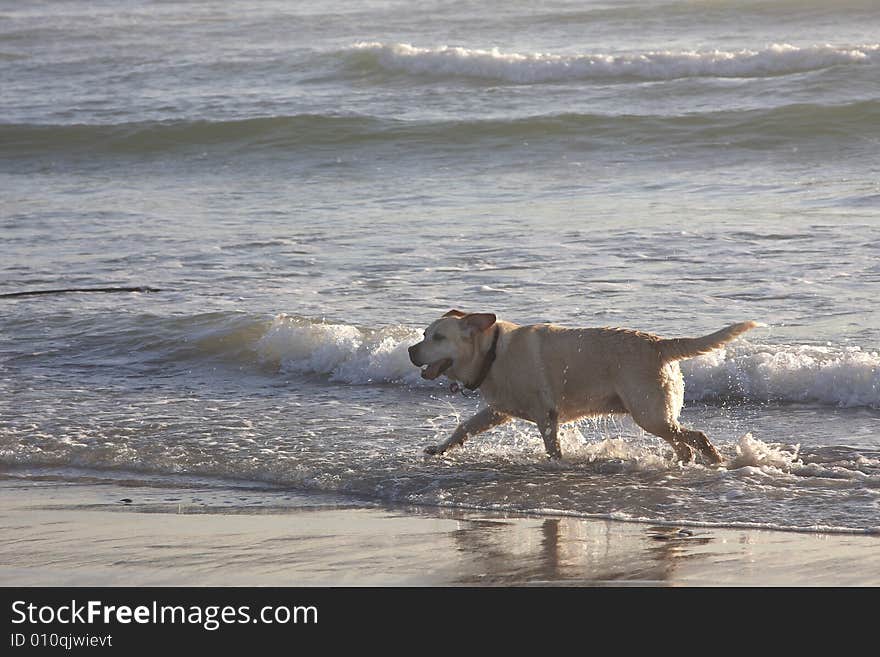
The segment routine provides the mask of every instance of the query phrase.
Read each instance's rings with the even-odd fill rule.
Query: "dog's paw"
[[[428,455],[440,455],[444,453],[445,449],[442,445],[433,445],[425,448],[424,453]]]

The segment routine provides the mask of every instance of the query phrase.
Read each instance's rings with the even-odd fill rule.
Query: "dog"
[[[566,328],[551,324],[519,325],[498,319],[494,313],[466,313],[453,309],[426,327],[423,340],[409,347],[410,362],[423,369],[421,376],[432,381],[442,374],[468,388],[480,390],[487,406],[459,425],[445,442],[425,449],[428,454],[439,455],[475,435],[519,417],[537,424],[549,459],[561,459],[558,425],[591,415],[628,414],[646,431],[662,438],[673,447],[677,461],[692,462],[696,449],[709,464],[719,464],[722,458],[703,432],[682,427],[677,420],[683,404],[684,384],[678,361],[712,351],[760,324],[750,321],[738,323],[703,337],[665,339],[649,333],[623,328]]]

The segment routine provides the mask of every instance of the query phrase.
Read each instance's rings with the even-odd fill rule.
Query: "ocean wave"
[[[211,150],[222,148],[288,148],[308,145],[348,143],[379,137],[383,130],[394,123],[368,117],[302,114],[291,116],[275,116],[225,120],[177,120],[130,122],[110,124],[0,124],[0,153],[17,154],[36,154],[44,152],[101,152],[109,154],[145,154],[192,148]]]
[[[319,115],[280,116],[224,121],[172,121],[85,125],[0,124],[0,154],[9,156],[72,155],[147,156],[173,150],[199,154],[253,154],[269,150],[293,154],[299,150],[340,152],[365,147],[405,148],[430,145],[453,148],[481,148],[487,144],[517,145],[527,140],[532,145],[576,139],[613,143],[617,149],[622,139],[628,144],[734,146],[763,149],[788,141],[796,143],[824,137],[861,139],[874,134],[880,121],[880,101],[871,100],[831,105],[802,103],[767,109],[698,112],[681,115],[619,115],[576,113],[529,116],[509,119],[409,120],[363,116]]]
[[[880,408],[880,353],[855,347],[800,345],[767,345],[740,340],[726,348],[681,363],[687,400],[715,402],[733,399],[749,402],[803,402],[844,407]],[[366,329],[339,323],[317,323],[304,318],[280,315],[270,321],[265,331],[252,346],[258,362],[265,366],[289,373],[322,375],[344,384],[392,383],[436,387],[437,383],[424,382],[408,358],[407,347],[422,338],[416,328],[396,326],[379,329]]]
[[[420,332],[415,329],[399,326],[380,329],[363,329],[348,324],[318,323],[302,318],[279,314],[271,323],[265,333],[254,345],[259,362],[287,373],[327,375],[331,380],[349,384],[392,383],[420,384],[422,380],[418,369],[413,366],[408,357],[407,347],[421,340]]]
[[[108,330],[84,329],[85,341],[70,342],[69,349],[57,352],[65,363],[127,362],[133,367],[192,370],[201,363],[206,367],[224,363],[237,368],[250,368],[270,376],[316,376],[341,385],[400,385],[412,388],[436,389],[445,386],[444,380],[425,381],[409,359],[407,348],[422,339],[421,328],[401,324],[373,327],[286,314],[264,316],[240,312],[217,312],[173,318],[139,315],[136,328],[124,322]],[[768,344],[741,338],[725,347],[680,363],[685,381],[685,397],[689,402],[800,403],[880,409],[880,352],[856,346],[796,344]]]
[[[761,50],[670,50],[615,54],[605,53],[569,55],[565,54],[501,52],[498,48],[476,49],[452,46],[425,48],[403,43],[359,42],[343,53],[350,58],[350,64],[368,71],[388,71],[417,76],[463,77],[526,84],[581,80],[611,80],[618,79],[663,80],[691,77],[749,78],[788,75],[843,65],[863,64],[875,61],[880,51],[880,44],[869,44],[850,47],[839,47],[827,44],[799,47],[789,44],[773,44]]]
[[[858,347],[799,345],[764,345],[740,341],[734,345],[682,363],[682,368],[686,382],[686,394],[690,400],[713,400],[736,398],[752,401],[810,402],[847,407],[863,407],[880,408],[880,354],[875,351],[865,351]]]
[[[832,3],[821,0],[707,0],[660,0],[647,7],[642,2],[560,4],[546,8],[536,15],[535,11],[524,11],[513,19],[517,27],[533,28],[535,24],[547,24],[584,25],[593,28],[599,23],[605,22],[613,29],[619,29],[622,22],[643,26],[648,12],[652,19],[659,19],[671,24],[680,23],[685,26],[706,21],[714,25],[732,23],[734,27],[741,29],[746,25],[780,21],[801,22],[806,25],[813,25],[822,20],[865,22],[877,19],[878,6],[875,0],[836,0]]]

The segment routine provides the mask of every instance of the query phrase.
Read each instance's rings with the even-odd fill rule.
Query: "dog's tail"
[[[668,362],[691,358],[701,354],[707,353],[723,345],[745,332],[762,325],[753,321],[747,321],[729,326],[716,332],[700,338],[686,338],[664,339],[659,340],[657,344],[663,361]]]

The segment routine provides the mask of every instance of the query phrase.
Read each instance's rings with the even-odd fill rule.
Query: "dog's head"
[[[442,317],[429,325],[424,332],[424,340],[408,348],[411,362],[418,367],[427,366],[422,371],[422,378],[433,380],[448,370],[453,379],[456,372],[463,372],[473,365],[479,355],[478,337],[492,327],[496,321],[496,315],[489,313],[466,313],[456,310],[451,310]]]

